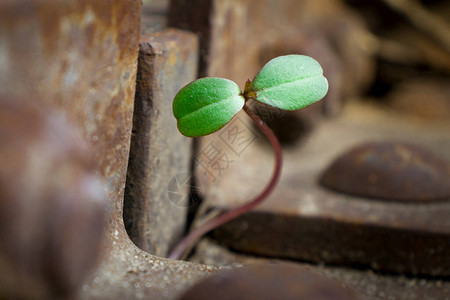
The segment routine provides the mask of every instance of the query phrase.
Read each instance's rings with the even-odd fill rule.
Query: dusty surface
[[[101,265],[82,287],[78,297],[80,299],[174,299],[184,290],[200,279],[206,276],[217,268],[214,267],[181,261],[174,261],[151,255],[137,248],[128,238],[118,232],[112,234],[111,239],[113,246],[110,252],[104,259]]]

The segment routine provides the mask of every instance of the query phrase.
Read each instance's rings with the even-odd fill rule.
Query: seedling
[[[274,150],[275,156],[275,166],[271,179],[262,192],[248,203],[224,213],[212,219],[190,232],[174,249],[168,257],[174,259],[179,259],[187,249],[203,235],[213,229],[247,212],[263,201],[273,190],[280,177],[282,161],[282,154],[280,144],[272,131],[246,104],[248,100],[252,99],[273,107],[286,110],[297,110],[308,106],[320,100],[326,95],[328,88],[328,83],[318,62],[310,57],[301,55],[287,55],[275,58],[268,62],[260,71],[252,81],[247,80],[243,93],[236,83],[227,79],[213,77],[203,78],[194,81],[182,88],[175,97],[173,104],[173,111],[179,131],[184,135],[190,137],[196,137],[210,134],[224,127],[242,108],[247,113],[261,131],[266,135]]]

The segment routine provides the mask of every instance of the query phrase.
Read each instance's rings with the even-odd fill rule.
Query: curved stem
[[[272,145],[275,155],[275,164],[271,179],[264,189],[259,195],[249,202],[243,205],[222,214],[208,221],[192,231],[180,241],[178,245],[173,249],[168,258],[175,259],[179,259],[188,248],[206,233],[232,220],[249,211],[259,204],[272,192],[278,181],[281,173],[282,159],[282,154],[281,147],[276,137],[271,129],[245,104],[243,110],[248,114],[258,127],[266,136]]]

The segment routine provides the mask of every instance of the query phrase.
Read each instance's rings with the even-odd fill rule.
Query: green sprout
[[[202,78],[194,81],[182,88],[175,97],[173,104],[173,111],[179,131],[184,135],[190,137],[196,137],[210,134],[224,127],[242,108],[247,113],[272,144],[275,154],[275,165],[272,178],[263,191],[251,201],[214,218],[190,232],[174,249],[168,257],[176,260],[203,235],[213,229],[245,213],[263,201],[273,190],[280,176],[282,161],[282,154],[280,145],[272,130],[245,104],[251,99],[283,110],[296,110],[304,108],[322,99],[328,91],[328,82],[319,63],[311,57],[300,55],[287,55],[275,58],[268,62],[255,77],[252,81],[247,80],[243,93],[236,83],[227,79],[212,77]]]

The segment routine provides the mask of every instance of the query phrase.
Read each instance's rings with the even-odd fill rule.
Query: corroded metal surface
[[[397,228],[393,225],[377,224],[366,221],[363,217],[351,219],[335,219],[344,216],[294,216],[287,214],[255,211],[218,229],[214,233],[214,237],[229,247],[238,251],[247,253],[287,259],[293,259],[327,263],[335,265],[355,267],[362,266],[379,271],[386,271],[402,274],[445,276],[449,276],[449,253],[448,248],[449,234],[430,230],[426,228],[420,229]],[[336,205],[337,210],[352,209],[344,205]],[[441,219],[446,216],[442,213],[437,218]],[[279,186],[286,189],[293,187]],[[286,205],[285,200],[280,203]],[[263,224],[272,224],[267,227]],[[415,224],[409,224],[413,228]]]
[[[24,105],[30,102],[45,102],[64,113],[66,117],[80,127],[83,135],[96,149],[98,164],[98,170],[107,182],[110,199],[112,204],[123,195],[133,105],[136,58],[137,51],[139,19],[139,1],[126,0],[77,1],[73,0],[55,1],[34,0],[36,1],[7,1],[1,4],[0,15],[0,80],[1,94],[6,98],[24,99]],[[111,205],[114,214],[120,213],[117,205]]]
[[[45,103],[80,129],[82,138],[94,147],[93,158],[96,162],[96,172],[104,180],[108,195],[108,214],[107,237],[99,268],[86,280],[79,292],[78,299],[133,299],[141,297],[172,298],[198,278],[205,276],[215,268],[176,261],[171,261],[153,256],[137,248],[130,240],[125,230],[122,217],[123,196],[131,135],[139,36],[140,0],[119,0],[81,1],[71,0],[55,1],[31,0],[1,2],[0,7],[0,93],[5,101],[15,101],[24,106]]]
[[[415,201],[426,202],[436,200],[450,200],[450,164],[432,153],[418,146],[397,142],[379,142],[377,143],[368,143],[356,146],[340,156],[330,165],[321,177],[320,182],[327,187],[342,192],[354,195],[394,201]]]
[[[167,256],[168,252],[175,242],[180,239],[185,229],[188,205],[182,205],[183,198],[189,198],[188,186],[181,183],[169,188],[170,183],[177,180],[177,176],[188,176],[190,172],[190,167],[192,140],[181,135],[177,128],[176,121],[172,113],[172,101],[179,89],[196,78],[197,70],[197,58],[198,50],[197,39],[194,34],[179,30],[172,29],[141,37],[134,113],[130,155],[125,193],[124,210],[124,221],[128,232],[131,238],[141,249],[158,256]]]
[[[178,300],[203,300],[214,299],[218,300],[239,299],[255,300],[288,299],[319,300],[335,299],[336,300],[348,300],[357,299],[354,294],[342,287],[340,283],[295,265],[283,263],[258,263],[231,270],[227,270],[219,272],[208,278],[198,283],[183,294]]]

